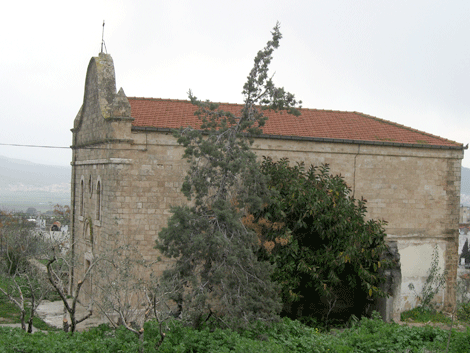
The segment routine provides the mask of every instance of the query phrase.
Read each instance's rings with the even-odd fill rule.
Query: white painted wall
[[[399,249],[402,275],[401,294],[402,299],[400,305],[400,311],[408,310],[417,306],[418,304],[416,293],[420,295],[424,284],[429,274],[432,262],[433,253],[436,246],[438,251],[438,266],[441,270],[440,273],[442,273],[445,265],[444,256],[446,246],[444,242],[437,243],[433,242],[424,243],[423,241],[403,241],[399,243]],[[444,289],[442,287],[434,299],[437,305],[443,305],[444,301]],[[409,288],[411,282],[414,286],[414,291]]]

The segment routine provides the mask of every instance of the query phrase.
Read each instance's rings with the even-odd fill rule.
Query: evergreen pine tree
[[[465,260],[465,264],[470,264],[470,255],[468,243],[468,239],[467,238],[463,247],[462,252],[460,256],[460,258],[464,258]]]
[[[269,199],[269,191],[255,154],[250,149],[253,137],[260,134],[266,120],[263,109],[285,110],[298,116],[297,104],[294,95],[276,87],[268,73],[273,51],[278,48],[281,35],[277,23],[272,33],[272,38],[254,59],[254,65],[243,88],[244,104],[238,115],[221,110],[217,104],[199,100],[189,91],[189,98],[198,108],[197,114],[201,121],[201,129],[185,128],[174,133],[185,150],[184,157],[191,163],[182,190],[193,206],[174,207],[167,226],[160,232],[157,247],[163,255],[176,259],[173,266],[165,272],[164,279],[178,284],[178,290],[173,299],[177,302],[183,318],[196,326],[212,316],[232,327],[239,327],[254,319],[272,320],[279,313],[281,305],[277,286],[270,279],[274,267],[267,262],[259,261],[255,253],[259,246],[258,238],[254,232],[244,226],[242,219],[249,212],[257,212]]]

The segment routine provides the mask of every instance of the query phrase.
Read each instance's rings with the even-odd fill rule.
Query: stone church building
[[[396,243],[401,259],[401,280],[394,291],[393,310],[395,314],[416,305],[416,295],[407,287],[412,282],[419,292],[431,263],[433,249],[438,248],[440,266],[448,271],[447,286],[437,297],[441,304],[452,305],[455,301],[454,283],[456,279],[458,258],[460,174],[464,145],[361,113],[307,109],[301,109],[301,117],[296,117],[286,114],[267,112],[269,118],[263,130],[264,134],[255,140],[253,150],[260,156],[269,156],[276,160],[286,156],[293,162],[303,162],[307,165],[329,163],[332,173],[342,175],[356,198],[364,197],[367,201],[368,217],[387,220],[386,232],[388,241]],[[159,255],[154,248],[160,229],[166,226],[170,207],[188,202],[180,191],[188,162],[182,159],[183,150],[172,136],[171,129],[187,126],[197,127],[199,123],[194,113],[196,109],[189,101],[162,99],[127,97],[122,89],[116,91],[113,60],[110,55],[102,53],[91,59],[87,70],[83,102],[73,126],[72,193],[72,243],[79,262],[74,275],[76,282],[98,254],[117,239],[134,244],[146,259],[154,259]],[[242,106],[235,104],[222,104],[221,109],[237,112]],[[157,273],[163,270],[164,263],[156,269]],[[89,282],[88,291],[93,291],[93,285]]]

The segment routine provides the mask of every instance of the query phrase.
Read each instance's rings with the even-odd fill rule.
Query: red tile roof
[[[263,134],[289,138],[326,139],[341,142],[341,140],[359,141],[389,145],[402,144],[421,146],[445,147],[450,148],[463,148],[462,144],[400,125],[395,123],[356,112],[329,111],[303,108],[299,118],[281,111],[277,113],[270,111],[264,112],[269,119],[263,129]],[[147,127],[156,128],[176,128],[190,126],[197,128],[200,120],[194,114],[197,108],[188,101],[164,99],[142,98],[128,97],[131,107],[131,114],[134,119],[133,126],[143,128]],[[236,113],[241,110],[242,105],[221,103],[220,109]]]

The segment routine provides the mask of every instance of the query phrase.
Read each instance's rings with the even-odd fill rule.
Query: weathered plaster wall
[[[401,257],[402,273],[402,283],[401,290],[402,296],[401,305],[402,309],[407,310],[416,306],[417,302],[416,293],[421,294],[423,289],[424,281],[427,277],[431,266],[433,253],[437,248],[438,260],[438,268],[442,269],[437,273],[442,274],[445,267],[445,262],[446,242],[432,241],[428,243],[424,243],[418,240],[413,241],[403,241],[399,243],[399,249]],[[435,303],[442,308],[444,304],[444,298],[445,292],[443,287],[434,298]],[[414,290],[409,288],[410,283],[414,286]]]

